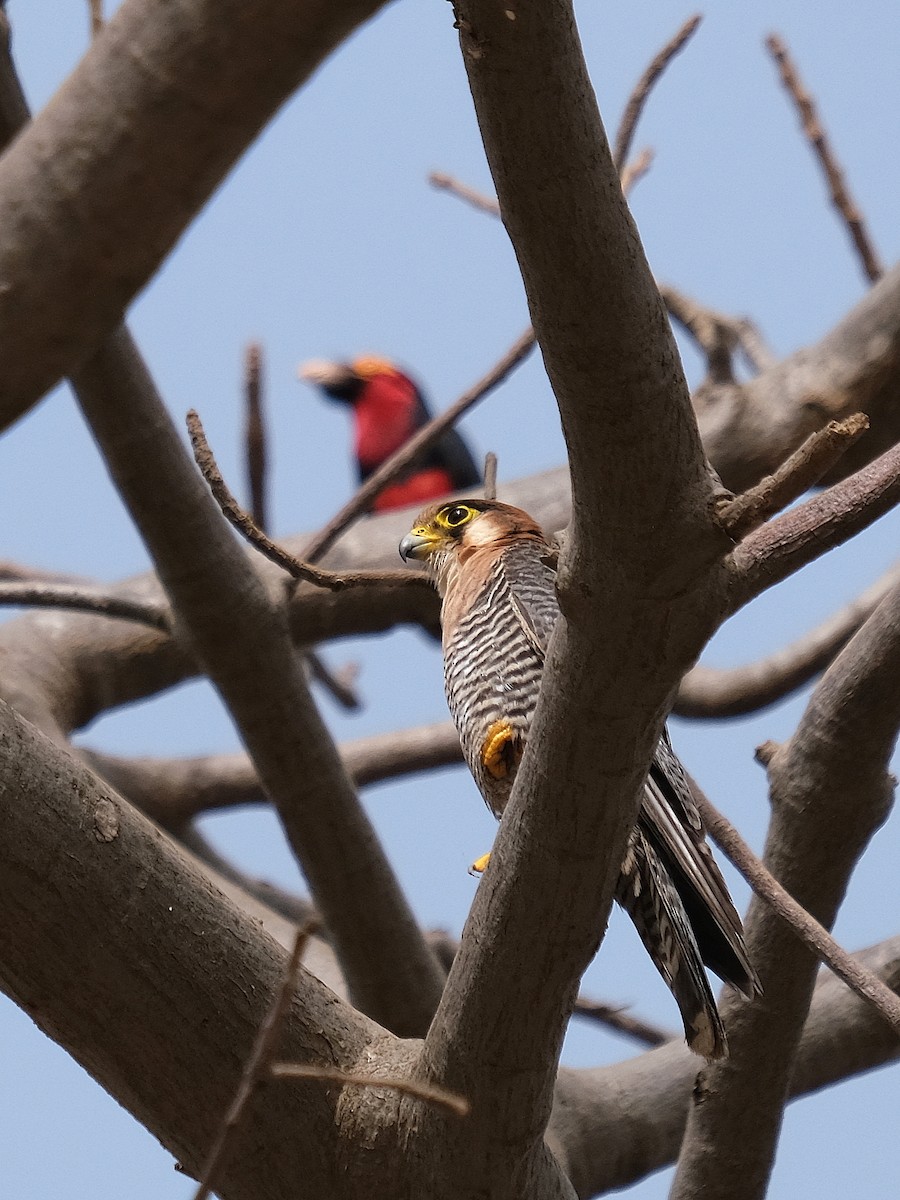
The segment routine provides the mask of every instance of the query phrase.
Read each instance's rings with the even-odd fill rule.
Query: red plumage
[[[312,361],[300,369],[301,377],[317,384],[329,398],[352,406],[354,424],[353,443],[359,478],[363,482],[432,417],[421,392],[412,379],[386,360],[367,356],[349,364]],[[450,492],[475,486],[481,482],[481,477],[470,452],[459,434],[451,429],[379,494],[373,505],[374,511],[386,511],[442,497]]]

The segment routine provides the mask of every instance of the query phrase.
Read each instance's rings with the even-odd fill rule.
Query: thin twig
[[[497,467],[498,463],[497,456],[493,451],[488,451],[485,456],[484,469],[484,476],[483,495],[486,500],[495,500],[497,488]]]
[[[620,180],[623,194],[628,197],[636,184],[649,170],[656,154],[651,147],[645,147],[637,156],[624,166],[620,175]]]
[[[641,76],[631,93],[618,128],[613,157],[617,172],[621,175],[624,169],[638,122],[651,90],[670,62],[686,44],[696,30],[702,18],[700,14],[696,14],[685,22],[675,35],[656,55]]]
[[[883,274],[883,268],[866,230],[862,215],[850,196],[842,171],[836,160],[825,133],[812,96],[805,88],[783,40],[774,33],[765,38],[765,45],[778,67],[782,83],[796,105],[804,134],[818,159],[826,178],[832,203],[845,222],[867,278],[874,284]]]
[[[96,37],[102,29],[104,24],[103,11],[103,0],[88,0],[90,23],[90,31],[92,39]]]
[[[678,1035],[671,1031],[661,1028],[632,1015],[623,1008],[580,996],[576,1000],[573,1012],[577,1015],[594,1021],[607,1027],[616,1032],[629,1037],[646,1046],[658,1046],[677,1039]]]
[[[348,711],[358,711],[361,707],[360,697],[354,686],[359,673],[359,664],[351,662],[346,664],[338,671],[332,671],[315,650],[307,649],[305,656],[312,678],[327,690],[339,705]]]
[[[446,1109],[459,1117],[467,1117],[470,1107],[468,1101],[462,1096],[437,1086],[415,1081],[389,1077],[382,1078],[345,1072],[339,1069],[322,1068],[312,1065],[281,1062],[272,1065],[270,1072],[272,1078],[282,1080],[310,1079],[371,1088],[389,1088]]]
[[[244,362],[245,432],[246,465],[250,498],[250,513],[257,527],[264,531],[268,529],[266,484],[267,458],[267,438],[262,403],[262,346],[255,342],[246,346]]]
[[[430,421],[392,455],[372,474],[351,499],[304,549],[305,560],[309,563],[315,562],[327,552],[352,521],[367,511],[380,491],[401,473],[472,407],[506,379],[511,372],[525,359],[535,345],[535,334],[529,327],[482,379],[443,412]]]
[[[817,484],[869,427],[868,417],[862,413],[856,413],[840,421],[832,421],[811,435],[770,475],[742,494],[720,504],[718,515],[723,526],[736,542]]]
[[[494,216],[500,216],[500,207],[498,201],[457,180],[451,175],[441,172],[431,172],[428,177],[428,182],[435,188],[439,190],[446,190],[464,200],[477,209]]]
[[[381,586],[387,582],[402,583],[420,587],[430,586],[423,572],[409,571],[380,572],[376,571],[336,572],[317,567],[307,560],[297,558],[267,536],[237,502],[224,481],[208,442],[199,416],[194,410],[189,410],[186,420],[195,460],[223,514],[245,539],[294,578],[334,591],[361,586]]]
[[[0,584],[0,606],[13,606],[69,609],[82,612],[141,623],[166,633],[171,631],[169,610],[163,605],[134,601],[126,598],[64,585],[49,583],[26,583],[4,582]]]
[[[725,816],[716,809],[692,779],[692,786],[702,819],[709,834],[756,894],[768,904],[785,922],[808,949],[859,996],[874,1006],[882,1017],[900,1034],[900,999],[875,974],[864,967],[839,945],[826,929],[813,917],[779,884]]]
[[[235,1137],[248,1104],[256,1090],[266,1077],[294,991],[300,962],[311,933],[309,926],[302,926],[297,932],[281,983],[270,1008],[260,1027],[245,1066],[237,1091],[220,1127],[204,1167],[194,1200],[207,1200],[217,1184],[234,1146]]]

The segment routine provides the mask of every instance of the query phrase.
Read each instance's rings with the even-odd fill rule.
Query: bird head
[[[318,359],[309,360],[298,367],[297,372],[299,378],[319,387],[329,398],[351,404],[355,403],[364,388],[371,380],[384,375],[398,376],[400,372],[388,359],[366,354],[350,362],[338,362]]]
[[[424,562],[442,593],[446,590],[450,571],[481,549],[498,553],[508,544],[524,536],[545,540],[539,525],[523,510],[496,500],[463,499],[429,507],[420,514],[412,528],[400,542],[399,553],[404,560],[415,559]]]

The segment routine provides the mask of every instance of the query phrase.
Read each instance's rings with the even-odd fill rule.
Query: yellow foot
[[[511,771],[517,766],[522,754],[523,746],[519,736],[508,721],[500,719],[494,722],[489,728],[481,750],[481,761],[487,772],[495,779],[502,779],[508,777]]]
[[[490,859],[490,851],[480,857],[472,863],[469,869],[469,873],[473,875],[479,875],[484,872]]]

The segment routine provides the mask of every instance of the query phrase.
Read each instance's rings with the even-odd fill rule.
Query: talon
[[[470,875],[481,875],[487,867],[491,854],[487,852],[473,862],[469,868]]]
[[[507,720],[501,719],[494,722],[489,728],[481,752],[482,763],[487,772],[495,779],[505,779],[517,765],[522,753],[522,748],[520,739],[511,725]]]

